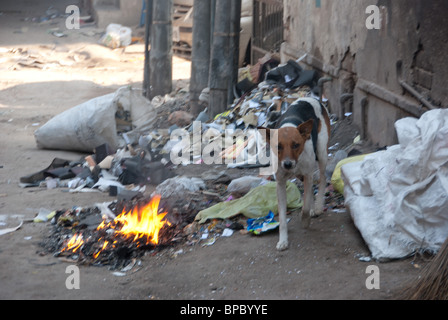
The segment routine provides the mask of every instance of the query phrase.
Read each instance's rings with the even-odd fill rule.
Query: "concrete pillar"
[[[190,87],[190,99],[191,113],[197,115],[203,110],[200,110],[199,96],[202,90],[208,86],[210,65],[211,37],[211,0],[194,0],[193,23],[193,39]]]
[[[211,54],[209,81],[209,88],[210,88],[208,113],[210,117],[214,117],[215,115],[223,112],[227,109],[228,101],[228,89],[231,72],[231,67],[232,55],[229,50],[230,46],[230,20],[231,2],[234,0],[217,0],[216,3],[215,19],[213,37],[213,42]]]
[[[231,71],[229,79],[228,92],[228,103],[231,104],[234,99],[234,95],[233,88],[236,84],[238,79],[239,50],[240,34],[240,28],[241,12],[242,0],[231,0],[230,25],[230,34],[229,49],[231,56]]]
[[[172,0],[153,0],[153,11],[151,31],[150,69],[150,99],[158,95],[164,95],[172,91],[172,24],[171,20],[172,8]]]

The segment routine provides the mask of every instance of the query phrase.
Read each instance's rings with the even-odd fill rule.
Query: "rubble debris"
[[[20,221],[20,224],[16,227],[0,229],[0,236],[3,235],[16,231],[22,227],[23,223],[23,221]]]
[[[295,60],[290,60],[285,64],[277,67],[267,72],[265,81],[268,83],[274,83],[283,89],[293,89],[298,88],[304,86],[309,86],[313,90],[314,88],[318,88],[317,85],[319,79],[318,74],[315,70],[304,70]],[[319,94],[319,91],[314,93]]]
[[[160,194],[163,198],[167,198],[171,196],[171,195],[180,194],[184,195],[189,193],[193,193],[206,188],[204,181],[202,179],[194,177],[191,178],[178,176],[178,177],[171,178],[166,180],[157,186],[156,191],[155,189],[154,194]]]
[[[194,117],[189,113],[185,111],[180,111],[180,110],[172,113],[168,118],[169,123],[174,125],[175,124],[179,128],[184,127],[188,125],[193,121]]]
[[[169,178],[175,176],[175,172],[171,169],[169,161],[163,163],[159,161],[152,162],[144,157],[144,152],[132,157],[123,150],[119,150],[115,153],[110,155],[112,149],[107,145],[102,144],[95,149],[95,153],[75,161],[55,158],[47,168],[36,173],[25,176],[20,178],[20,186],[24,188],[27,187],[45,187],[49,189],[60,188],[68,188],[68,192],[88,192],[95,191],[104,192],[119,198],[133,198],[143,194],[145,190],[145,186],[149,184],[157,185]],[[107,160],[111,164],[107,166],[97,165],[97,159],[103,159],[100,164]]]

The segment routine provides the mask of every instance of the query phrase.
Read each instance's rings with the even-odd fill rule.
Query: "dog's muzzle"
[[[288,160],[284,160],[283,162],[282,160],[282,167],[286,170],[290,170],[294,168],[295,166],[295,161]]]

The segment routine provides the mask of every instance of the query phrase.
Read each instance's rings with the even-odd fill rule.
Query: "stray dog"
[[[286,216],[287,203],[286,190],[286,181],[293,177],[303,177],[304,185],[304,202],[302,210],[302,226],[308,228],[310,221],[310,217],[321,214],[324,206],[324,194],[326,185],[325,172],[328,156],[328,145],[330,133],[330,122],[327,110],[319,101],[313,98],[301,98],[294,102],[278,120],[273,133],[279,138],[271,141],[271,130],[261,127],[257,129],[266,130],[266,139],[278,161],[278,167],[276,175],[279,219],[280,224],[279,241],[276,246],[278,250],[284,250],[288,248],[288,234]],[[314,207],[313,186],[313,176],[317,160],[320,172],[320,179],[316,203]]]

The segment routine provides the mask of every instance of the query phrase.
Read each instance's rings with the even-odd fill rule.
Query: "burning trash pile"
[[[80,264],[109,265],[113,268],[122,268],[132,260],[139,257],[147,250],[153,250],[167,246],[176,241],[176,234],[180,231],[166,218],[167,212],[162,212],[159,207],[160,201],[160,196],[155,196],[148,201],[142,201],[122,203],[114,203],[103,209],[109,212],[101,217],[101,211],[98,207],[90,208],[76,208],[69,210],[55,212],[52,222],[54,227],[50,237],[43,242],[44,248],[58,257],[66,257]],[[116,216],[113,211],[119,212]]]

